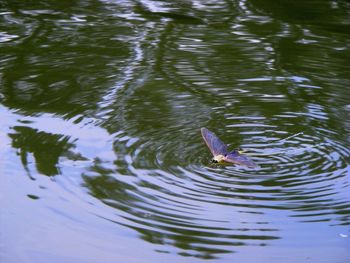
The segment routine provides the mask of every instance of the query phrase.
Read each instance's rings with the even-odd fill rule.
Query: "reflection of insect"
[[[214,157],[213,158],[213,162],[218,163],[226,162],[228,163],[232,163],[244,166],[251,168],[256,168],[259,166],[258,165],[254,163],[254,162],[244,155],[241,154],[239,150],[234,150],[230,152],[228,150],[226,145],[212,132],[205,128],[201,128],[201,133],[203,138],[210,150]]]

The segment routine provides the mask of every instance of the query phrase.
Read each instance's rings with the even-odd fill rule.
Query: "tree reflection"
[[[90,194],[115,209],[122,219],[114,218],[108,218],[108,220],[134,230],[138,232],[141,239],[154,244],[163,246],[160,252],[166,252],[168,245],[170,250],[176,249],[179,255],[195,257],[205,259],[212,259],[219,258],[221,254],[234,253],[237,248],[244,246],[263,246],[267,245],[272,241],[280,238],[278,234],[279,231],[269,225],[253,223],[255,229],[251,229],[246,225],[242,227],[238,221],[238,226],[227,229],[221,226],[208,226],[203,223],[203,225],[198,222],[206,219],[200,218],[193,214],[185,214],[173,207],[164,204],[162,198],[152,194],[154,192],[161,193],[167,190],[158,185],[125,175],[120,175],[116,178],[113,170],[103,168],[103,161],[97,161],[90,169],[94,174],[99,173],[99,176],[83,176],[84,180],[84,186],[90,190]],[[129,182],[135,180],[135,184]]]
[[[13,128],[14,133],[8,134],[12,140],[12,146],[18,149],[22,164],[29,173],[28,163],[29,165],[29,154],[32,154],[35,160],[36,167],[39,173],[49,176],[53,176],[60,173],[59,168],[59,158],[67,151],[75,145],[69,142],[70,137],[66,136],[57,134],[52,134],[37,130],[29,127],[21,126],[17,126]]]

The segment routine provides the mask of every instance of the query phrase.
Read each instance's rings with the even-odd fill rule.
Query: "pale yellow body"
[[[223,155],[218,155],[214,156],[213,160],[216,162],[223,162],[225,160],[225,156]]]

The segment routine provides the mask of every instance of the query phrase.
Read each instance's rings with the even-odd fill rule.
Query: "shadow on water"
[[[278,2],[268,1],[124,1],[25,1],[6,1],[0,5],[1,20],[0,45],[0,136],[5,194],[18,202],[4,207],[7,228],[1,229],[9,240],[20,238],[23,229],[30,229],[29,237],[21,239],[23,250],[19,255],[8,242],[0,258],[36,258],[34,251],[48,252],[40,260],[56,261],[78,253],[77,263],[102,253],[107,261],[138,258],[141,263],[163,256],[158,262],[203,259],[213,259],[231,263],[234,254],[238,261],[251,262],[260,254],[262,262],[301,262],[309,257],[318,262],[329,262],[329,255],[337,255],[332,262],[343,263],[349,258],[348,243],[350,217],[349,188],[349,91],[349,35],[345,29],[349,26],[349,4],[345,1]],[[260,169],[210,164],[210,154],[200,135],[200,128],[205,126],[214,131],[233,148],[241,146],[252,159],[260,165]],[[68,236],[65,244],[45,246],[62,235]],[[43,232],[43,240],[35,242],[29,238]],[[71,250],[78,242],[85,252]]]

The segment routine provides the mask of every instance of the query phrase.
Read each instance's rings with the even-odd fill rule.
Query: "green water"
[[[32,262],[170,262],[235,262],[292,263],[296,262],[347,263],[350,259],[350,33],[350,2],[344,0],[282,1],[242,0],[202,1],[198,0],[166,1],[131,0],[39,1],[0,1],[0,180],[1,200],[0,223],[0,261],[5,263]],[[207,127],[233,148],[241,147],[260,167],[256,169],[212,164],[210,153],[201,137],[200,127]]]

